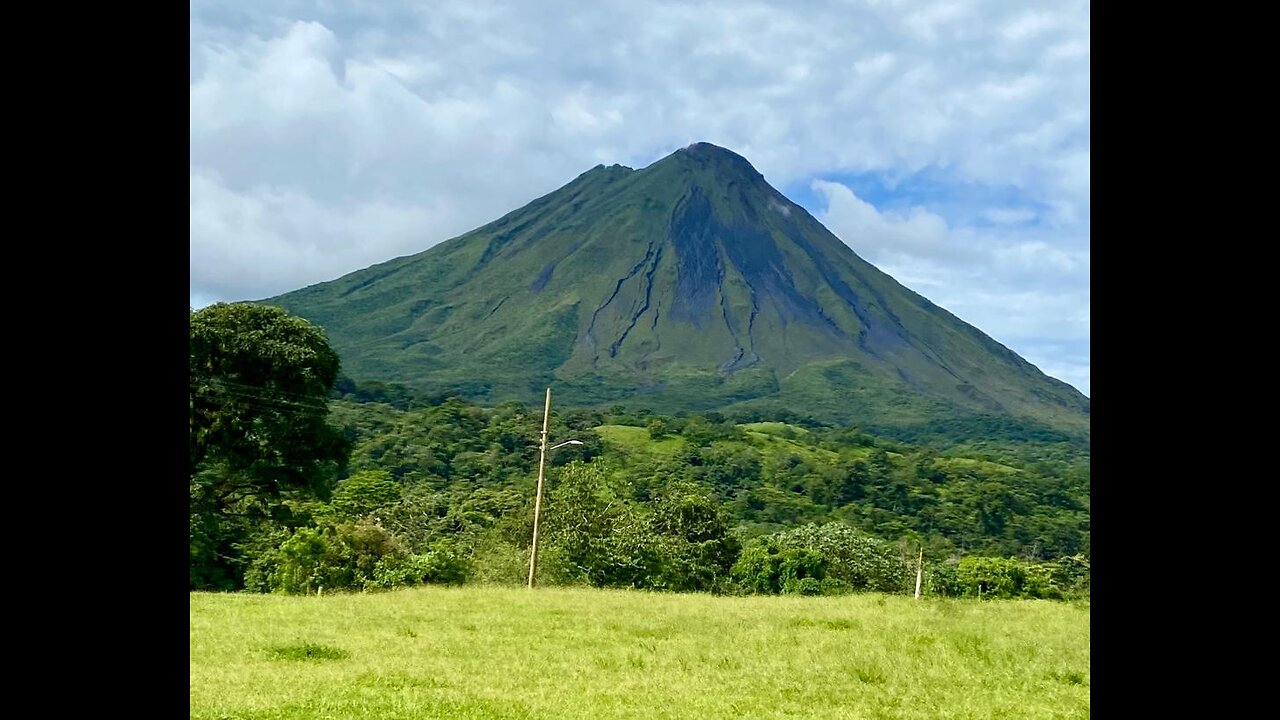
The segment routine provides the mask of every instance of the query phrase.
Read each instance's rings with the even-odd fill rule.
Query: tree
[[[395,507],[402,499],[402,486],[393,480],[388,472],[381,470],[368,470],[356,473],[342,482],[334,493],[330,506],[342,517],[355,519],[384,508]]]
[[[730,535],[730,523],[725,511],[710,494],[693,484],[676,482],[666,486],[650,504],[652,509],[649,534],[657,540],[661,567],[648,579],[649,585],[677,591],[703,591],[716,589],[728,576],[741,548],[737,540]]]
[[[260,305],[219,303],[190,314],[190,466],[192,541],[192,587],[224,587],[240,585],[244,560],[237,547],[267,519],[284,520],[290,515],[286,500],[327,499],[337,472],[346,461],[350,447],[340,430],[328,424],[328,394],[338,376],[339,360],[321,329],[278,308]]]

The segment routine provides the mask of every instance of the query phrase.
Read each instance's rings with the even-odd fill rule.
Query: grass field
[[[873,595],[834,597],[722,597],[560,588],[421,587],[391,592],[303,597],[196,593],[190,595],[190,717],[200,718],[1088,718],[1090,710],[1090,612],[1086,605],[1041,601],[969,601]]]

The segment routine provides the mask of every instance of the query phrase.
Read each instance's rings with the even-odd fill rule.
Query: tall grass
[[[1089,611],[1087,605],[1039,601],[971,601],[872,595],[832,597],[722,597],[560,588],[422,587],[391,592],[303,597],[193,593],[190,597],[190,697],[192,718],[1088,718],[1089,714]]]

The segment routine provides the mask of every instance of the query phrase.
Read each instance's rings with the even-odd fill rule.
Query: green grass
[[[942,463],[956,469],[970,469],[985,473],[990,476],[1010,475],[1019,472],[1018,468],[1009,465],[976,458],[951,457],[943,459]]]
[[[731,445],[755,448],[767,462],[789,455],[797,455],[809,462],[828,463],[838,458],[838,454],[830,450],[810,447],[785,437],[788,428],[798,436],[808,433],[806,429],[778,422],[762,422],[738,425],[746,432],[747,441],[716,441],[717,445]],[[635,461],[670,459],[680,449],[688,443],[680,436],[668,436],[658,440],[651,439],[646,428],[622,425],[601,425],[593,428],[611,450]],[[869,450],[848,450],[848,456],[869,455]]]
[[[682,447],[687,444],[681,436],[670,436],[657,440],[652,440],[646,428],[621,425],[601,425],[593,428],[600,438],[612,448],[630,457],[653,459],[669,459]]]
[[[792,440],[765,432],[747,431],[747,435],[750,440],[750,444],[758,450],[766,461],[776,461],[781,458],[792,455],[799,456],[807,462],[825,464],[833,462],[839,458],[839,454],[830,450],[811,447]],[[870,455],[870,450],[863,449],[849,448],[845,453],[850,457]]]
[[[190,717],[203,718],[1089,718],[1089,611],[1087,606],[1041,601],[970,601],[867,595],[824,598],[778,597],[740,598],[558,588],[421,587],[384,593],[302,597],[193,593],[190,597]]]
[[[764,434],[786,436],[798,436],[807,434],[811,431],[802,427],[782,422],[770,421],[745,423],[738,425],[745,430]]]

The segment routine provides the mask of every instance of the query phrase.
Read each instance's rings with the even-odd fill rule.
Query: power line
[[[328,408],[325,404],[294,401],[282,398],[273,398],[265,395],[231,390],[223,388],[210,388],[197,390],[191,399],[198,399],[227,404],[237,403],[257,410],[284,411],[292,411],[300,414],[305,411],[318,412],[327,412]]]
[[[315,394],[268,387],[263,385],[242,382],[225,378],[215,377],[201,378],[191,377],[190,382],[193,387],[202,383],[258,394],[268,391],[275,395],[296,399],[302,401],[313,401],[317,396]]]

